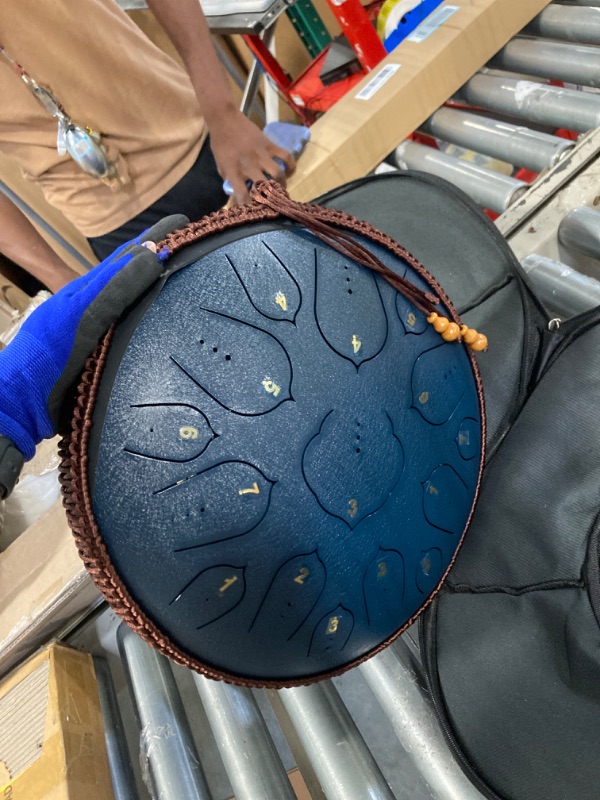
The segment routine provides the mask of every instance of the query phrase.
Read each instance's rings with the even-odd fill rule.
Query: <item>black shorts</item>
[[[98,237],[89,237],[88,241],[93,252],[100,261],[110,255],[116,248],[134,238],[166,216],[177,213],[185,214],[191,221],[197,221],[202,217],[224,206],[228,199],[223,190],[223,180],[218,172],[208,138],[202,148],[195,163],[185,175],[167,192],[153,204],[115,230]]]

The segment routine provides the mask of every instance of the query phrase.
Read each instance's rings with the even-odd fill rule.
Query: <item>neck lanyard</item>
[[[70,118],[66,113],[63,106],[53,93],[48,89],[39,85],[24,69],[21,64],[14,59],[6,50],[4,46],[0,42],[0,54],[10,65],[17,76],[19,76],[33,95],[44,108],[49,113],[54,117],[67,123],[71,122]]]
[[[0,55],[21,79],[38,102],[48,113],[58,121],[57,149],[61,156],[68,154],[86,173],[104,182],[114,190],[119,189],[122,182],[119,178],[117,163],[109,159],[99,133],[89,127],[85,128],[75,124],[53,92],[40,84],[26,72],[22,65],[7,52],[4,46],[0,42]]]

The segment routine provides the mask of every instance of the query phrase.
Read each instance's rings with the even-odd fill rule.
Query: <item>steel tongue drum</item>
[[[84,561],[108,602],[140,635],[175,661],[212,677],[252,686],[293,686],[338,674],[380,651],[413,621],[440,585],[454,559],[471,516],[480,480],[485,425],[479,374],[469,345],[482,350],[486,338],[462,326],[446,295],[421,264],[389,237],[341,212],[293,202],[277,184],[264,181],[253,188],[253,204],[220,212],[171,235],[159,247],[166,275],[106,336],[83,373],[70,439],[64,443],[63,485],[69,519]]]

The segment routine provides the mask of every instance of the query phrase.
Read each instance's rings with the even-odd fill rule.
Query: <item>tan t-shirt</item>
[[[188,171],[197,157],[207,133],[193,89],[185,71],[146,37],[113,0],[0,0],[0,42],[36,81],[51,88],[75,123],[100,131],[111,158],[119,157],[122,174],[128,175],[128,184],[117,192],[83,172],[68,156],[60,157],[57,150],[57,123],[38,103],[7,62],[0,58],[0,150],[17,160],[26,176],[39,183],[48,201],[62,212],[86,236],[99,236],[118,227],[156,201]]]

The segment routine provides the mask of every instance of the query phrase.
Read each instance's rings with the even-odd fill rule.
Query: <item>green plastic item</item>
[[[306,48],[312,58],[316,58],[325,48],[331,41],[331,37],[319,14],[310,0],[299,0],[286,10],[286,14]]]

